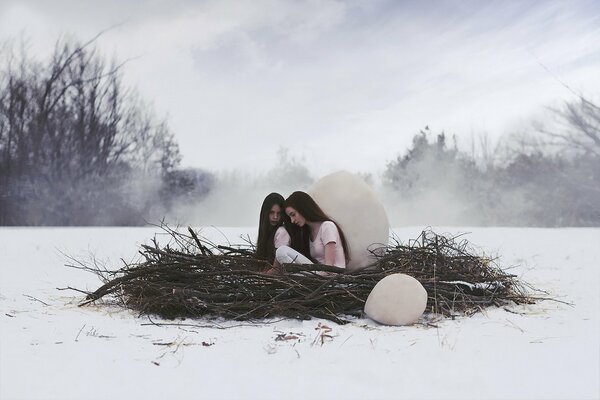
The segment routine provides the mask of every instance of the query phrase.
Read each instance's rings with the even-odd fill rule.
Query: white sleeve
[[[276,232],[274,238],[274,244],[275,248],[278,248],[285,245],[289,246],[291,242],[291,239],[288,232],[287,231],[284,227],[279,227]]]
[[[333,222],[329,221],[323,221],[321,228],[321,238],[323,245],[327,245],[327,244],[332,242],[337,244],[341,244],[339,232],[336,226]]]

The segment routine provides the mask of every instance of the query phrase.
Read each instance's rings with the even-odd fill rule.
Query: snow
[[[555,229],[513,228],[433,228],[437,233],[469,233],[464,237],[483,251],[501,256],[501,263],[523,279],[565,303],[546,301],[533,305],[488,310],[473,317],[439,321],[436,328],[423,326],[387,327],[362,318],[342,327],[326,320],[273,320],[260,323],[197,320],[175,321],[153,320],[158,323],[180,323],[188,326],[157,326],[131,312],[112,308],[76,306],[81,297],[76,292],[56,290],[68,286],[92,290],[101,284],[95,275],[66,267],[66,254],[85,261],[91,256],[115,269],[125,260],[134,260],[139,244],[148,242],[159,228],[0,228],[0,399],[161,399],[165,398],[364,399],[457,399],[596,399],[600,397],[599,311],[600,307],[600,228]],[[254,228],[204,228],[201,234],[220,243],[242,243],[241,235],[255,236]],[[400,240],[418,237],[420,227],[394,229]]]

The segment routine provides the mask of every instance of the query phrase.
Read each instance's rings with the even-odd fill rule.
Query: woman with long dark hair
[[[290,237],[286,229],[283,225],[284,221],[284,216],[283,212],[284,206],[284,197],[278,193],[271,193],[265,197],[261,208],[259,220],[258,240],[257,238],[256,254],[258,258],[268,261],[270,263],[274,263],[276,248],[285,245],[289,245],[291,241]]]
[[[281,246],[277,249],[274,266],[269,273],[282,273],[281,264],[292,263],[308,264],[315,263],[345,268],[350,258],[345,236],[342,230],[318,205],[311,196],[304,192],[296,191],[285,200],[284,210],[291,223],[289,230],[291,241],[290,246]]]

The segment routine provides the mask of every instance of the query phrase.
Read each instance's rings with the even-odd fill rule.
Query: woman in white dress
[[[283,272],[281,265],[289,263],[308,264],[315,263],[345,268],[350,258],[346,241],[343,231],[330,217],[326,215],[310,195],[304,192],[296,191],[285,200],[284,210],[291,223],[288,229],[291,239],[290,245],[283,245],[277,248],[273,268],[267,272],[274,274]]]

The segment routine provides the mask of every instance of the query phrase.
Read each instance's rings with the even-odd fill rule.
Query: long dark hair
[[[256,254],[257,258],[266,260],[271,264],[274,260],[275,255],[274,238],[276,230],[283,225],[284,205],[284,199],[282,195],[274,192],[266,196],[262,204],[260,213],[257,244],[256,249]],[[279,205],[282,212],[282,217],[278,224],[274,226],[270,224],[269,215],[273,205]]]
[[[301,191],[295,191],[285,201],[283,211],[288,207],[294,208],[307,222],[319,222],[330,221],[334,223],[338,230],[345,257],[347,263],[350,259],[350,255],[344,233],[338,224],[324,212],[309,194]],[[306,224],[302,227],[290,224],[289,232],[291,239],[291,247],[308,257],[312,259],[310,255],[310,248],[309,244],[310,236],[310,227]]]

